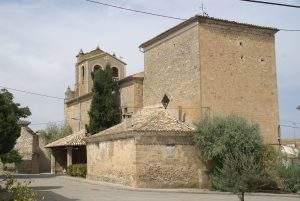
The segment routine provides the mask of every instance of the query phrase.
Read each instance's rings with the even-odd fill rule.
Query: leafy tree
[[[19,122],[20,118],[24,118],[29,116],[30,115],[31,115],[30,111],[28,107],[20,107],[20,104],[16,103],[14,103],[13,96],[12,94],[5,89],[1,89],[0,92],[0,155],[5,154],[11,151],[13,148],[15,144],[17,139],[20,135],[21,128],[19,124]]]
[[[46,143],[50,143],[66,136],[71,134],[72,132],[72,130],[70,126],[65,124],[51,123],[50,122],[44,130],[39,130],[38,132],[41,137],[44,138],[45,142]]]
[[[1,160],[2,163],[5,164],[12,163],[16,164],[20,164],[22,161],[22,157],[18,152],[17,150],[12,149],[11,151],[7,153],[0,156]]]
[[[227,190],[238,194],[241,200],[244,199],[244,193],[255,190],[263,185],[263,166],[261,161],[263,157],[263,145],[258,125],[247,121],[247,120],[241,117],[233,115],[227,116],[217,116],[212,118],[206,117],[201,120],[197,125],[197,131],[195,137],[195,142],[204,159],[204,160],[212,162],[212,166],[209,174],[210,176],[212,188],[223,190]]]
[[[260,164],[256,160],[254,156],[249,156],[246,154],[238,153],[234,155],[230,155],[226,156],[222,168],[218,168],[216,172],[212,177],[221,189],[237,194],[240,200],[240,201],[244,201],[245,192],[252,192],[258,190],[264,184],[263,180],[265,175],[264,175]]]
[[[86,129],[88,133],[93,134],[106,129],[110,127],[119,123],[121,119],[118,100],[118,85],[114,78],[112,69],[108,64],[105,69],[100,69],[96,71],[93,75],[93,96],[91,105],[89,113],[90,120],[88,125],[86,125]]]

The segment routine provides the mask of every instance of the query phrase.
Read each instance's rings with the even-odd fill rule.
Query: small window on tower
[[[112,67],[113,75],[115,78],[118,78],[118,68],[114,67]]]
[[[93,69],[94,73],[95,72],[100,69],[101,69],[101,66],[97,65],[95,65]]]
[[[82,78],[84,78],[85,74],[85,69],[83,65],[81,69]],[[83,82],[83,79],[82,80]]]

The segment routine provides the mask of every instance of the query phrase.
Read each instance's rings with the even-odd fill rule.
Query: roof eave
[[[221,22],[234,24],[236,25],[254,28],[261,29],[269,30],[272,31],[273,34],[277,33],[279,30],[279,29],[271,27],[258,26],[258,25],[243,23],[233,21],[222,19],[211,17],[204,16],[200,15],[197,15],[190,18],[185,21],[178,24],[165,31],[160,34],[145,42],[140,45],[139,48],[144,48],[163,38],[176,31],[194,22],[203,22],[207,20],[213,20]]]

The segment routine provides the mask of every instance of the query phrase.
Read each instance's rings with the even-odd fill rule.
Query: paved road
[[[167,192],[128,190],[130,189],[122,189],[117,187],[100,184],[90,183],[80,180],[62,176],[44,175],[33,175],[29,176],[19,176],[20,180],[25,177],[26,179],[31,181],[31,185],[34,190],[42,195],[46,201],[116,201],[165,201],[239,201],[235,195],[209,194],[181,193]],[[246,197],[246,201],[274,201],[272,200],[281,201],[299,201],[300,197],[276,196],[264,196],[260,195],[256,196],[250,195]]]

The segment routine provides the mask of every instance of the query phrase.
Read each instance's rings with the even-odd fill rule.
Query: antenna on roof
[[[202,12],[201,15],[205,16],[209,16],[207,12],[205,12],[205,8],[203,3],[202,3],[200,8]]]

